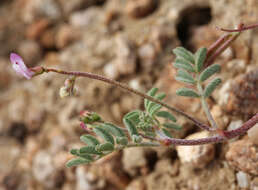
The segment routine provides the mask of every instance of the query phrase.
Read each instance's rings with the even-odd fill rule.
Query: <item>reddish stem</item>
[[[258,27],[258,23],[255,24],[247,26],[244,26],[242,23],[242,27],[240,27],[236,29],[225,29],[217,27],[215,27],[222,31],[227,32],[239,32],[251,29],[257,28]]]
[[[198,139],[189,140],[185,139],[165,138],[167,139],[158,140],[162,143],[168,145],[197,145],[213,143],[218,143],[223,142],[227,140],[244,134],[245,133],[257,123],[258,123],[258,113],[255,115],[241,126],[237,129],[232,130],[228,131],[223,131],[223,132],[225,136],[216,136]]]
[[[142,97],[156,103],[161,105],[165,107],[170,110],[182,115],[183,116],[187,118],[196,124],[196,125],[205,130],[212,131],[214,130],[209,127],[209,126],[202,123],[184,112],[176,108],[170,106],[156,99],[141,92],[131,88],[125,84],[119,82],[112,79],[107,78],[103,76],[87,72],[81,72],[65,71],[49,68],[44,68],[44,72],[53,72],[66,75],[70,75],[79,77],[85,77],[93,79],[102,81],[116,86],[126,90]]]

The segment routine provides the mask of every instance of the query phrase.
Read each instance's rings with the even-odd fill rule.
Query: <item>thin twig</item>
[[[251,29],[254,29],[258,27],[258,23],[255,24],[247,26],[242,25],[242,27],[241,28],[233,29],[225,29],[217,27],[216,28],[222,31],[227,32],[239,32]]]

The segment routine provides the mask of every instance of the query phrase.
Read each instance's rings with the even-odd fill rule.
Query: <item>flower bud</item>
[[[80,116],[80,120],[84,122],[86,124],[91,124],[95,122],[101,121],[101,118],[97,113],[88,111],[86,110],[82,111],[81,110]]]

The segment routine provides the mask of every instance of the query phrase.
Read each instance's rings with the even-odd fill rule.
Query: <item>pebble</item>
[[[137,56],[135,50],[135,48],[131,41],[128,40],[125,36],[119,35],[118,35],[115,40],[116,44],[116,58],[114,62],[119,72],[119,74],[124,75],[132,74],[135,72],[136,66]]]
[[[117,79],[119,77],[119,73],[116,66],[112,62],[107,64],[106,64],[103,69],[104,74],[108,77],[112,79]]]
[[[229,149],[226,153],[226,158],[230,165],[237,169],[246,173],[254,175],[258,175],[258,161],[257,163],[258,157],[258,147],[251,142],[248,138],[244,138],[244,139],[236,141],[230,144]]]
[[[23,41],[18,47],[18,53],[19,53],[22,58],[23,56],[24,61],[28,67],[31,67],[37,65],[39,60],[42,58],[42,53],[43,53],[41,48],[39,44],[36,42],[32,40],[26,40],[28,41]]]
[[[69,22],[72,26],[79,27],[85,27],[90,26],[93,22],[97,22],[98,19],[100,19],[100,10],[94,7],[93,8],[89,8],[85,10],[81,11],[74,12],[69,18]]]
[[[151,70],[156,60],[157,53],[154,46],[153,45],[149,43],[150,44],[145,44],[138,49],[138,54],[141,62],[141,66],[142,65],[144,69]]]
[[[56,36],[55,35],[56,47],[59,49],[61,49],[67,46],[73,42],[77,39],[78,39],[79,35],[77,31],[68,25],[62,25],[58,30]]]
[[[248,188],[249,186],[249,176],[245,173],[241,171],[239,171],[236,175],[237,182],[239,187],[242,188]]]
[[[60,7],[59,7],[58,3],[54,0],[27,0],[23,11],[22,17],[25,23],[31,23],[41,18],[46,18],[50,20],[57,20],[62,16]]]
[[[249,129],[247,133],[249,138],[254,144],[258,145],[258,123],[255,125],[250,129]]]
[[[141,18],[146,16],[150,14],[157,8],[158,4],[158,0],[128,0],[126,3],[125,7],[125,11],[126,11],[128,15],[134,18]]]
[[[215,148],[213,144],[205,144],[207,145],[193,146],[180,146],[176,147],[176,149],[178,153],[179,158],[182,163],[187,163],[194,167],[195,168],[204,168],[209,162],[213,160],[215,152]],[[201,131],[203,132],[198,132],[191,135],[186,138],[187,139],[192,139],[203,138],[208,137],[208,132],[206,131]]]

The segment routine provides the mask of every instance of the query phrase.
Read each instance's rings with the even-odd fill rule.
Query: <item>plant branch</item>
[[[240,127],[237,129],[232,130],[228,131],[222,131],[224,134],[224,136],[217,135],[215,136],[205,138],[189,140],[187,139],[181,139],[169,138],[169,137],[165,139],[156,139],[159,141],[163,144],[168,145],[199,145],[213,143],[218,143],[223,142],[227,140],[244,134],[245,133],[257,123],[258,123],[258,113],[256,113],[253,117],[246,122]]]
[[[117,87],[121,88],[144,98],[161,105],[172,111],[181,115],[187,118],[201,128],[206,130],[211,131],[211,128],[207,125],[202,123],[184,112],[176,108],[170,106],[165,103],[158,100],[139,91],[134,89],[123,83],[121,83],[112,79],[107,78],[103,76],[87,72],[79,72],[67,71],[59,70],[51,68],[43,68],[44,72],[55,72],[55,73],[67,75],[80,77],[84,77],[101,81],[111,84]]]
[[[217,27],[219,30],[226,32],[239,32],[251,29],[254,29],[258,27],[258,23],[254,24],[248,26],[245,26],[242,24],[241,23],[242,27],[241,28],[233,29],[225,29]]]

